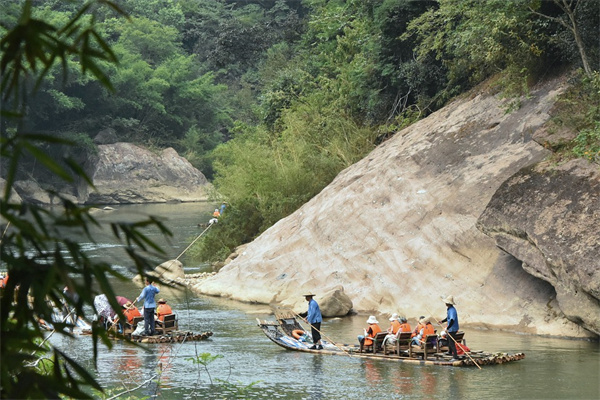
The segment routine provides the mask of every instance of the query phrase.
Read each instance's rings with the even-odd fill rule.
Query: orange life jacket
[[[432,324],[431,323],[427,323],[423,328],[423,333],[421,338],[420,341],[423,345],[425,342],[425,340],[428,334],[429,335],[435,334],[435,330]]]
[[[129,309],[125,309],[123,312],[124,315],[127,319],[128,323],[132,323],[134,318],[136,317],[140,317],[142,316],[137,307],[133,306],[135,307],[133,307]]]
[[[416,336],[421,332],[419,331],[425,327],[420,323],[418,323],[417,327],[415,329],[412,333],[411,338]]]
[[[159,304],[157,308],[157,314],[158,320],[163,321],[164,321],[164,316],[170,314],[172,314],[172,310],[170,306],[167,304]]]
[[[400,325],[400,332],[411,332],[411,329],[410,324],[406,323],[404,323]]]
[[[372,337],[373,339],[376,335],[382,331],[378,324],[370,324],[368,329],[367,332],[367,336],[364,341],[364,346],[368,346],[373,344]]]
[[[394,320],[392,321],[391,322],[390,331],[392,334],[396,334],[400,328],[401,326],[399,321],[398,320]]]

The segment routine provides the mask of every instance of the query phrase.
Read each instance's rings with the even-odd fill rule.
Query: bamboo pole
[[[345,353],[350,357],[352,357],[352,355],[347,351],[339,346],[331,339],[325,335],[318,329],[316,328],[305,319],[293,311],[294,310],[289,309],[289,310],[294,316],[299,318],[303,320],[311,326],[311,328],[316,330],[319,334],[325,338],[332,344],[336,347],[341,350]]]
[[[436,322],[440,327],[444,328],[441,322],[437,320],[438,319],[434,317],[430,310],[426,307],[426,308],[430,315]],[[470,356],[468,352],[464,352],[469,358],[480,370],[482,369],[480,365]],[[448,332],[447,336],[452,339],[452,340],[455,344],[455,346],[459,344],[458,343]]]

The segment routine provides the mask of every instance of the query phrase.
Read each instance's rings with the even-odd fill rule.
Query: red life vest
[[[364,346],[368,346],[373,344],[372,338],[373,338],[379,333],[382,331],[378,324],[370,324],[369,328],[367,331],[367,336],[364,341]]]
[[[411,329],[410,324],[406,323],[404,323],[400,325],[400,332],[411,332]]]
[[[471,350],[466,345],[461,343],[457,343],[456,345],[457,355],[462,355],[466,352],[470,352]]]

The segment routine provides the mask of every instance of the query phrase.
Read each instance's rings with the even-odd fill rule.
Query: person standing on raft
[[[308,303],[308,308],[307,317],[303,320],[311,325],[311,333],[313,340],[313,345],[309,348],[319,350],[323,349],[321,342],[320,326],[322,321],[322,317],[318,303],[313,299],[314,295],[311,291],[311,293],[304,295],[305,298]]]
[[[139,302],[142,299],[144,299],[144,333],[146,336],[150,336],[154,335],[155,331],[155,307],[156,309],[155,295],[161,291],[147,276],[145,280],[146,284],[139,297],[135,299],[135,303]]]
[[[452,355],[452,359],[449,361],[454,361],[458,360],[458,353],[457,353],[455,337],[457,332],[459,329],[459,325],[457,312],[454,306],[455,302],[453,296],[449,296],[443,300],[447,307],[447,317],[440,322],[444,323],[447,322],[447,326],[446,330],[448,337],[448,346],[450,351]]]

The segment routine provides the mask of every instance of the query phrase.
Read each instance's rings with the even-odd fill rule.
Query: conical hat
[[[443,299],[444,303],[447,304],[455,305],[456,304],[452,295],[448,296],[447,298]]]

